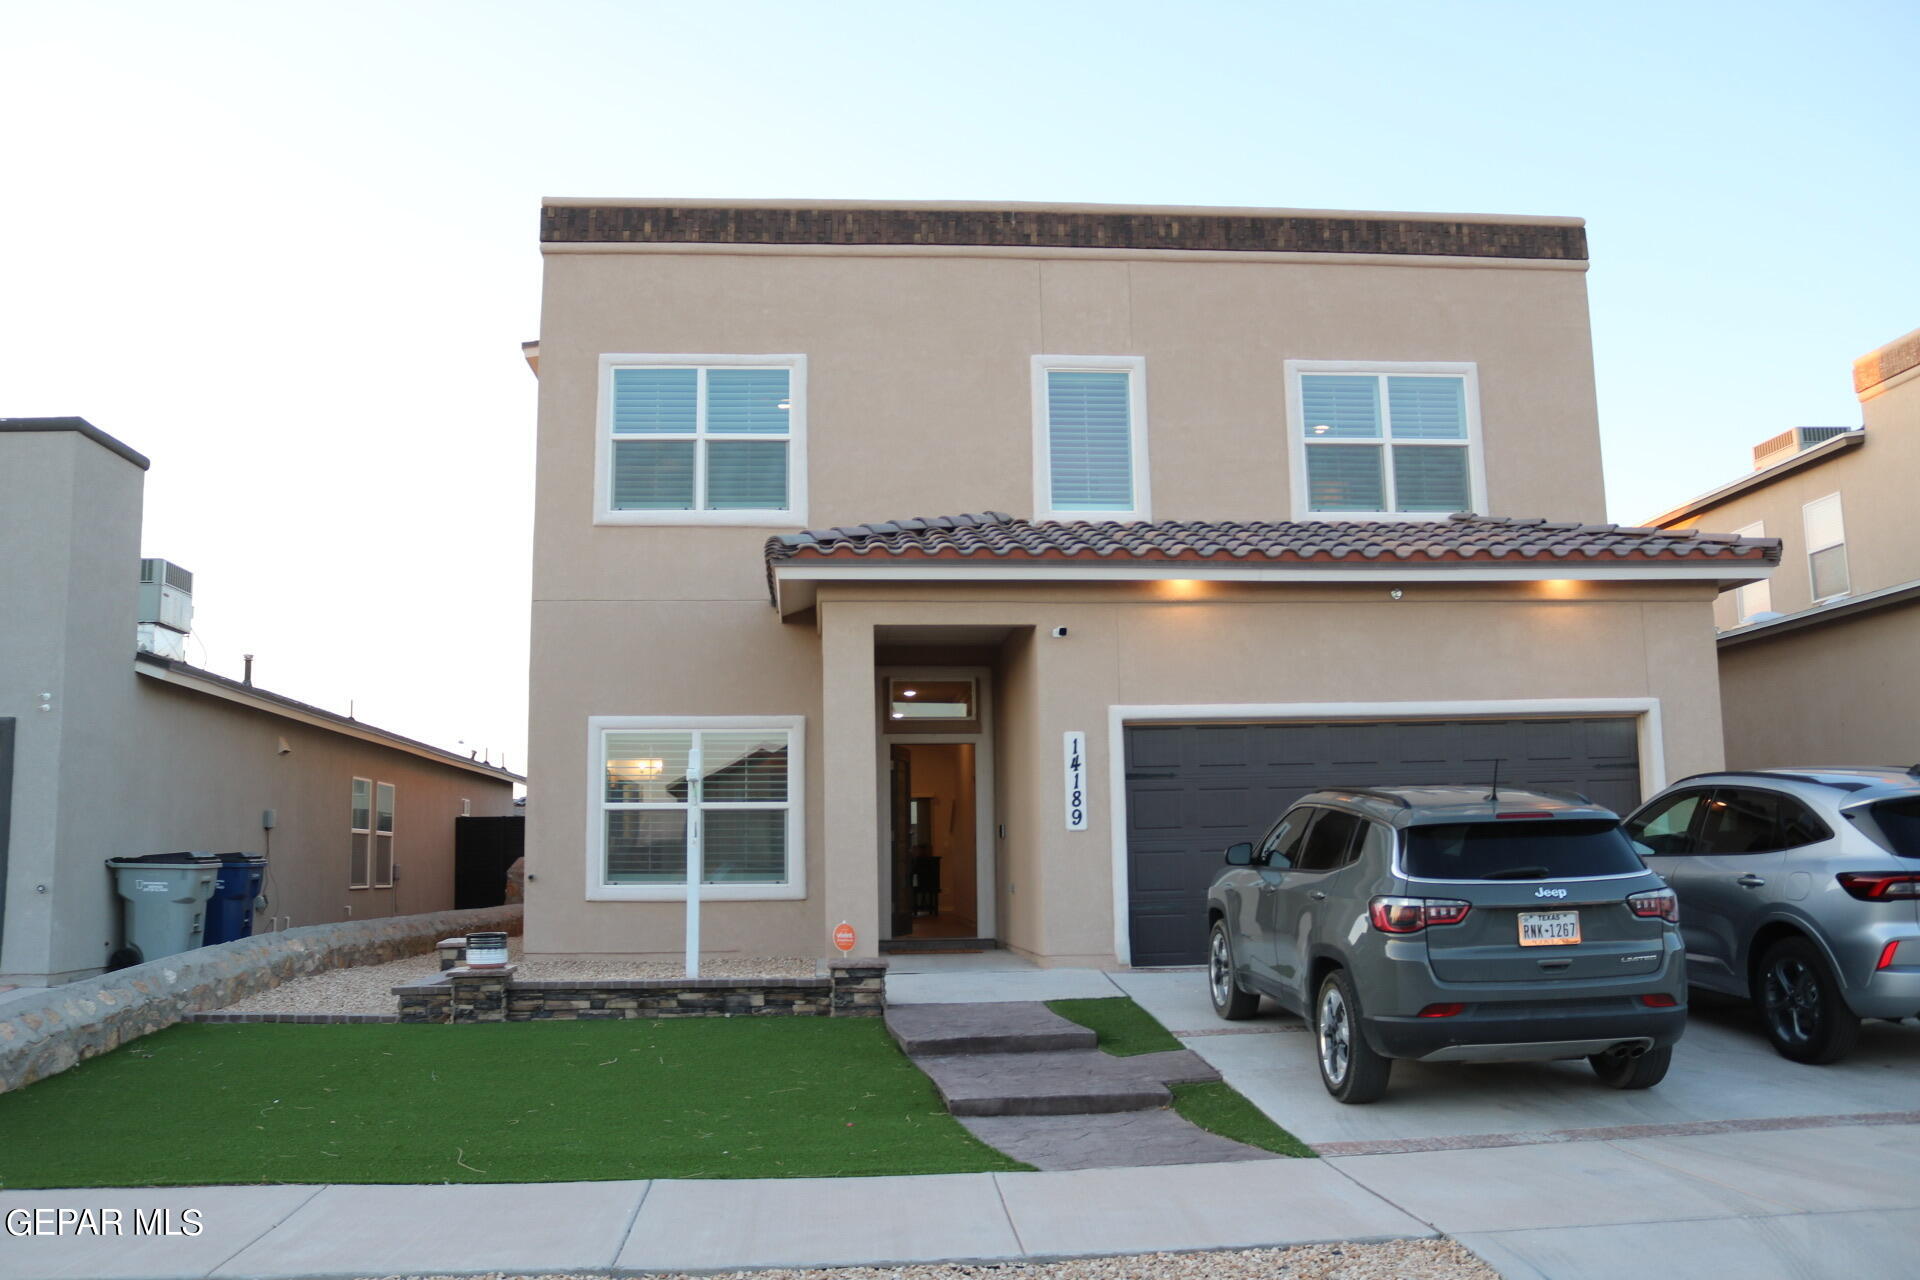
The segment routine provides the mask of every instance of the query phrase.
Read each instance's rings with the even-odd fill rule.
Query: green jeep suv
[[[1384,1094],[1394,1058],[1436,1062],[1490,1062],[1586,1058],[1604,1083],[1622,1089],[1648,1088],[1662,1080],[1685,1023],[1687,982],[1675,895],[1641,860],[1615,814],[1580,797],[1543,791],[1432,786],[1317,791],[1290,807],[1259,842],[1233,845],[1209,893],[1209,982],[1215,1011],[1225,1019],[1249,1018],[1263,993],[1313,1024],[1323,1084],[1342,1103],[1369,1103]]]

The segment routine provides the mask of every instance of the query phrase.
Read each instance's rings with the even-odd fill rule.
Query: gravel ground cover
[[[439,971],[437,955],[430,953],[383,964],[332,970],[297,979],[227,1006],[227,1012],[284,1013],[395,1014],[399,1008],[391,988],[431,977]],[[511,959],[520,966],[514,977],[520,981],[678,978],[685,972],[682,961],[586,960],[582,961],[524,960],[519,938],[512,938],[509,945]],[[703,977],[812,977],[818,969],[816,961],[790,957],[722,957],[702,960]]]
[[[1380,1242],[1305,1245],[1279,1249],[1133,1255],[1052,1262],[981,1265],[938,1264],[891,1267],[847,1267],[813,1270],[756,1270],[704,1276],[700,1280],[1282,1280],[1497,1280],[1497,1272],[1463,1246],[1447,1239],[1415,1239]],[[566,1275],[533,1276],[501,1273],[478,1280],[575,1280]],[[389,1277],[384,1280],[451,1280],[455,1277]],[[662,1274],[651,1280],[694,1280],[691,1276]]]

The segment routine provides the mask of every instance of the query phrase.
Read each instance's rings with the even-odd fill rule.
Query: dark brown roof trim
[[[1854,361],[1853,373],[1856,393],[1863,393],[1907,371],[1920,366],[1920,329],[1917,329]]]
[[[1583,226],[1404,217],[1383,219],[1293,214],[866,208],[674,207],[615,205],[546,205],[540,213],[543,243],[902,246],[981,246],[1027,248],[1167,250],[1420,255],[1585,261],[1588,256]]]
[[[150,460],[144,455],[80,417],[47,417],[43,418],[0,418],[0,432],[39,432],[70,431],[81,435],[139,467],[143,471],[150,468]]]

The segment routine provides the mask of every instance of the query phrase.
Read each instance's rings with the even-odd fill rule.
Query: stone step
[[[1090,1115],[976,1116],[961,1118],[960,1123],[974,1135],[1005,1154],[1045,1171],[1251,1161],[1284,1158],[1198,1128],[1169,1108]]]
[[[1095,1049],[1046,1052],[986,1053],[915,1057],[916,1064],[933,1080],[951,1114],[958,1116],[1019,1116],[1097,1114],[1144,1110],[1169,1106],[1172,1099],[1168,1084],[1219,1080],[1219,1074],[1191,1051],[1182,1050],[1125,1057],[1114,1057]]]
[[[911,1058],[975,1054],[1005,1054],[1034,1053],[1093,1048],[1097,1042],[1096,1032],[1057,1015],[1040,1002],[895,1005],[887,1009],[884,1020],[891,1036]]]

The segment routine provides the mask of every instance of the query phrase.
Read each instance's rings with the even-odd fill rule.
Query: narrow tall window
[[[394,884],[393,867],[395,788],[393,784],[383,782],[375,784],[375,822],[373,834],[373,887],[390,887]]]
[[[605,380],[599,518],[608,523],[698,524],[705,523],[797,523],[803,520],[803,358],[799,357],[667,357],[603,356]]]
[[[1383,365],[1368,367],[1346,363],[1289,361],[1293,379],[1295,489],[1305,513],[1339,517],[1428,516],[1479,509],[1477,409],[1472,366]]]
[[[1137,357],[1034,357],[1035,441],[1035,505],[1039,518],[1067,520],[1140,520],[1148,517],[1143,394],[1144,360]]]
[[[1844,526],[1840,494],[1835,493],[1806,504],[1803,513],[1812,598],[1817,603],[1847,595],[1850,590],[1850,577],[1846,552]]]
[[[370,888],[371,852],[373,829],[373,783],[370,779],[354,778],[351,783],[349,888]]]
[[[1743,624],[1758,614],[1772,610],[1770,583],[1767,579],[1763,579],[1738,588],[1732,593],[1736,617],[1736,625]],[[1759,538],[1765,536],[1763,521],[1735,531],[1736,535],[1743,538]]]

